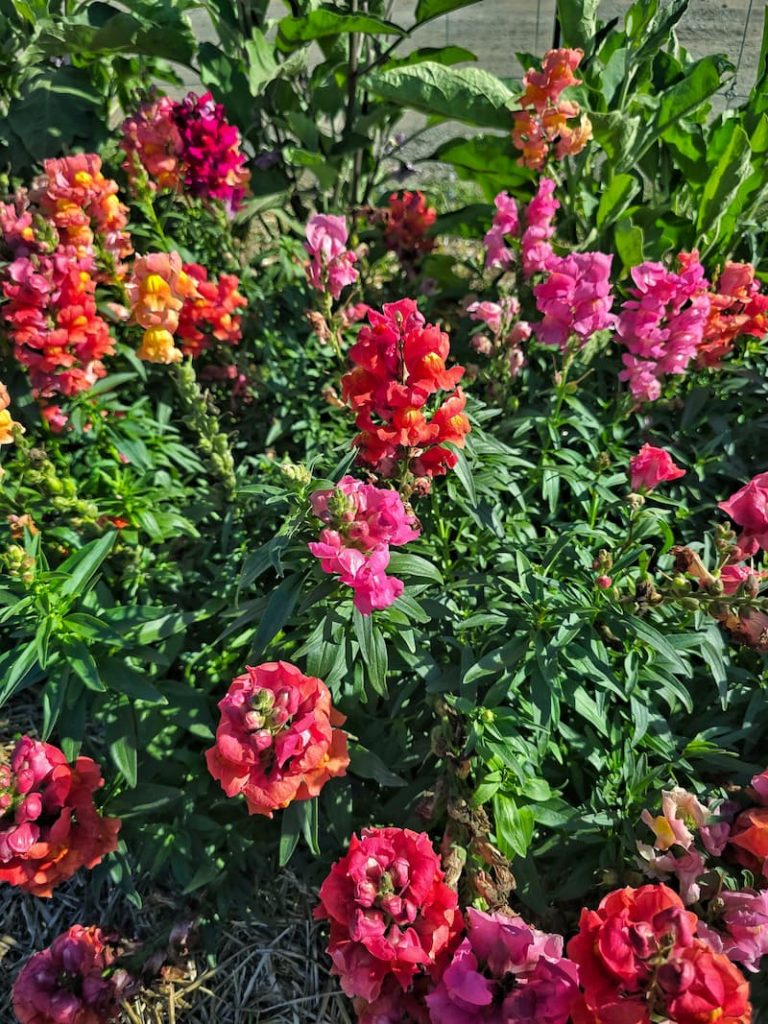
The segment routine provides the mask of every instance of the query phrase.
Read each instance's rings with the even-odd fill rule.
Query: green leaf
[[[382,633],[373,623],[373,615],[364,615],[355,608],[353,615],[353,623],[362,656],[368,671],[368,678],[375,692],[383,696],[387,694],[386,678],[388,659],[386,645]]]
[[[751,175],[751,149],[748,136],[741,126],[736,126],[726,147],[716,165],[712,170],[702,193],[697,220],[697,228],[711,237],[716,236],[719,223],[726,213],[740,186]]]
[[[136,732],[136,723],[134,711],[126,698],[121,698],[112,718],[107,723],[105,730],[105,735],[109,748],[110,754],[116,766],[125,779],[130,788],[136,787],[138,779],[138,742]]]
[[[2,681],[2,689],[0,689],[0,707],[19,689],[38,662],[36,644],[32,641],[14,659],[9,670]]]
[[[416,22],[420,24],[455,10],[478,3],[480,0],[419,0],[415,11]]]
[[[245,51],[248,58],[246,68],[251,94],[256,97],[261,94],[267,86],[279,73],[279,65],[275,58],[272,46],[263,33],[257,28],[253,28],[250,39],[245,42]]]
[[[616,226],[614,232],[614,241],[617,252],[626,270],[638,265],[644,261],[644,234],[642,228],[633,224],[627,219],[619,222]]]
[[[289,620],[304,583],[304,576],[298,573],[286,577],[272,593],[260,621],[251,651],[251,657],[259,656]]]
[[[501,852],[508,857],[525,857],[532,841],[534,830],[534,814],[528,806],[518,807],[514,800],[506,794],[497,791],[493,798],[493,805],[495,825],[496,844]]]
[[[107,687],[132,699],[154,704],[167,705],[169,700],[148,679],[146,673],[141,672],[127,664],[123,658],[101,656],[99,660],[99,669],[101,677]]]
[[[561,27],[563,46],[579,48],[589,52],[597,31],[597,16],[600,0],[557,0],[557,18]]]
[[[471,125],[509,130],[512,122],[511,109],[515,96],[500,79],[484,70],[476,68],[451,68],[432,62],[425,62],[412,67],[404,67],[380,72],[371,76],[368,82],[368,89],[386,101],[427,114],[460,121]]]
[[[362,778],[374,780],[380,785],[387,787],[401,787],[406,785],[406,781],[399,776],[391,772],[382,759],[376,753],[356,744],[350,748],[350,760],[349,771]]]
[[[441,573],[434,564],[421,556],[400,552],[394,552],[391,556],[388,571],[396,576],[417,577],[430,580],[438,584],[443,584],[444,580]]]
[[[405,36],[404,30],[392,22],[368,14],[343,14],[323,9],[319,9],[310,12],[304,17],[287,16],[279,21],[277,43],[281,49],[290,50],[304,43],[348,33],[359,33],[371,35]]]
[[[99,670],[95,660],[88,647],[80,640],[69,638],[62,643],[62,650],[69,666],[77,677],[91,690],[99,692],[105,691],[106,687],[100,676]]]
[[[0,137],[6,139],[11,136],[13,159],[18,170],[29,168],[35,163],[73,148],[79,143],[93,149],[106,132],[102,116],[102,99],[94,88],[86,71],[72,66],[65,66],[30,79],[25,83],[19,96],[12,99],[5,118],[0,120]]]
[[[424,47],[416,49],[404,57],[390,59],[383,66],[382,70],[388,70],[393,68],[410,66],[428,61],[444,65],[451,65],[459,63],[477,61],[476,55],[470,51],[458,46],[447,46],[443,47]],[[471,2],[478,2],[478,0],[471,0]]]
[[[615,174],[602,193],[598,207],[596,221],[599,228],[612,224],[629,204],[640,187],[640,183],[632,174]]]
[[[61,596],[74,596],[83,593],[87,588],[114,545],[118,534],[117,530],[111,530],[101,537],[91,542],[63,562],[55,572],[68,576],[57,590]]]
[[[281,824],[281,832],[279,844],[279,866],[284,867],[288,864],[298,844],[303,825],[303,812],[299,801],[294,801],[283,812]]]
[[[574,709],[603,735],[608,737],[609,733],[604,714],[601,713],[596,702],[586,691],[583,687],[578,687],[575,691],[573,697]]]

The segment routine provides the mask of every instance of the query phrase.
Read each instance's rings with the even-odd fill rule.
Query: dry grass
[[[335,980],[329,976],[320,927],[311,918],[311,895],[296,878],[284,876],[276,880],[273,890],[261,894],[258,913],[228,921],[213,959],[201,953],[188,954],[125,1007],[123,1024],[326,1024],[352,1024],[354,1017]],[[153,937],[161,920],[168,920],[168,903],[158,893],[147,893],[142,909],[133,908],[116,889],[103,886],[97,891],[86,877],[76,878],[59,890],[51,901],[24,896],[4,885],[0,890],[0,1023],[11,1024],[10,991],[13,979],[24,960],[74,923],[100,923],[106,930],[128,936]]]

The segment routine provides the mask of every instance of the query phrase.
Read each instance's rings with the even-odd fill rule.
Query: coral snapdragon
[[[179,326],[180,313],[186,299],[198,298],[198,291],[194,278],[185,272],[179,253],[155,253],[137,258],[134,262],[131,276],[125,287],[131,304],[131,315],[134,322],[144,328],[141,345],[137,353],[139,358],[149,362],[167,364],[180,361],[183,353],[175,347],[174,335]]]
[[[755,268],[750,264],[726,262],[717,282],[717,288],[709,293],[711,307],[705,326],[702,339],[697,348],[697,360],[700,365],[716,368],[730,352],[736,339],[741,336],[764,337],[768,331],[768,295],[761,292],[760,282],[755,279]]]
[[[200,95],[190,92],[183,100],[177,101],[164,97],[150,100],[123,123],[121,145],[126,154],[125,168],[134,187],[139,183],[138,167],[146,172],[151,187],[177,191],[183,188],[193,197],[220,200],[231,213],[240,208],[247,191],[249,178],[238,129],[227,121],[223,106],[215,102],[210,92]]]
[[[336,863],[320,888],[320,905],[315,911],[316,918],[330,920],[329,953],[333,962],[333,970],[347,995],[372,1003],[379,998],[385,983],[396,982],[404,992],[419,971],[434,972],[440,955],[450,952],[463,924],[455,891],[446,884],[439,860],[427,834],[392,827],[364,829],[360,837],[352,836],[347,854]]]
[[[471,425],[464,411],[466,400],[462,390],[456,387],[465,370],[460,366],[448,368],[446,364],[450,349],[448,336],[437,327],[426,323],[413,300],[405,299],[384,305],[382,312],[368,310],[368,324],[363,327],[350,351],[350,359],[354,368],[342,378],[342,395],[354,413],[361,432],[355,440],[360,461],[371,466],[384,477],[413,475],[419,479],[443,474],[456,465],[457,455],[444,445],[450,443],[462,448]],[[449,392],[448,397],[440,401],[440,392]]]
[[[470,908],[467,912],[467,935],[458,947],[435,989],[426,999],[432,1024],[566,1024],[573,1003],[578,993],[578,971],[576,965],[563,956],[562,936],[543,933],[527,925],[521,918],[483,912]]]
[[[386,574],[390,556],[389,545],[404,545],[420,535],[413,516],[406,512],[402,500],[396,491],[363,483],[345,475],[334,489],[318,491],[310,496],[314,513],[324,525],[318,541],[309,543],[309,550],[319,559],[325,572],[339,577],[340,581],[354,590],[354,605],[363,615],[369,615],[373,610],[388,607],[403,592],[404,586],[401,580]]]
[[[95,808],[92,795],[104,784],[99,767],[88,757],[79,757],[72,767],[61,751],[49,744],[23,737],[12,750],[9,763],[0,765],[0,880],[37,896],[51,896],[54,888],[82,867],[92,868],[117,847],[117,836],[121,823],[118,819],[104,817]]]
[[[357,257],[355,253],[347,249],[349,233],[345,218],[341,216],[315,214],[307,221],[305,248],[311,259],[306,267],[307,279],[312,287],[321,292],[328,292],[334,300],[338,300],[344,287],[353,283],[358,279],[358,272],[354,267]]]
[[[617,324],[617,335],[628,352],[622,358],[625,368],[618,377],[628,382],[631,393],[637,402],[654,401],[660,397],[662,379],[667,376],[683,374],[696,354],[703,338],[711,303],[703,267],[695,252],[679,254],[679,272],[669,270],[660,263],[646,262],[632,269],[631,275],[636,287],[630,290],[632,297],[624,302]]]
[[[22,968],[13,986],[12,997],[13,1009],[20,1024],[109,1024],[119,1018],[121,997],[130,981],[125,971],[112,969],[117,954],[108,939],[98,927],[74,925],[56,938],[48,948],[33,955]]]
[[[27,368],[34,396],[45,400],[57,394],[72,396],[91,387],[106,372],[102,360],[115,350],[107,323],[97,311],[95,294],[97,281],[111,281],[123,276],[125,269],[121,262],[132,250],[126,229],[126,209],[117,198],[117,184],[102,174],[100,158],[92,153],[44,161],[45,174],[30,194],[18,193],[13,203],[0,204],[0,229],[10,258],[1,280],[3,296],[8,300],[2,310],[17,361]]]
[[[293,802],[316,797],[328,780],[345,774],[349,760],[346,734],[338,728],[345,720],[332,706],[330,691],[320,679],[305,675],[294,665],[280,660],[246,668],[246,673],[234,679],[219,706],[221,717],[216,734],[216,744],[205,753],[208,769],[229,797],[244,795],[249,813],[272,817],[275,810],[283,809]]]
[[[556,159],[579,154],[592,136],[591,124],[586,114],[582,114],[576,102],[563,99],[562,94],[567,88],[580,84],[574,73],[584,55],[580,49],[557,49],[548,51],[543,58],[541,70],[529,69],[523,77],[524,91],[518,102],[521,109],[513,115],[514,126],[512,136],[513,144],[521,153],[517,163],[535,170],[541,169],[550,155],[550,149],[554,145]]]

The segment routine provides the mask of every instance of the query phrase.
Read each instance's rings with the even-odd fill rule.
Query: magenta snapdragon
[[[573,336],[582,347],[596,332],[613,326],[615,318],[611,311],[613,300],[610,277],[612,256],[599,252],[572,253],[565,257],[550,256],[544,269],[548,272],[547,279],[533,287],[537,307],[544,319],[534,327],[538,340],[545,344],[557,345],[564,351]]]
[[[666,376],[683,374],[694,357],[703,337],[711,302],[703,266],[695,252],[678,254],[679,272],[670,271],[660,263],[646,262],[632,269],[631,274],[635,285],[618,318],[616,333],[628,352],[622,357],[625,367],[618,377],[628,382],[633,397],[639,402],[657,400],[661,393],[661,381]]]
[[[499,267],[508,269],[514,261],[514,251],[507,246],[505,240],[505,236],[517,236],[519,229],[519,214],[516,200],[506,192],[501,192],[493,199],[496,210],[491,228],[484,237],[484,245],[486,249],[486,268]]]
[[[334,489],[317,491],[309,497],[314,514],[325,525],[317,540],[309,543],[309,550],[320,560],[323,571],[339,578],[341,582],[353,589],[355,607],[364,615],[389,606],[402,594],[404,586],[401,580],[386,573],[390,559],[390,545],[399,546],[417,538],[420,533],[414,517],[407,512],[397,491],[363,483],[350,476],[344,476]]]
[[[517,917],[485,913],[471,908],[467,910],[468,929],[467,936],[458,947],[440,982],[426,999],[433,1024],[565,1024],[578,991],[578,968],[564,956],[562,936],[539,932]]]

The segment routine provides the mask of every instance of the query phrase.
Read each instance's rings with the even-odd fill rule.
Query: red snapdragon
[[[572,1010],[574,1024],[600,1024],[604,1021],[615,1021],[621,1024],[648,1024],[655,1019],[663,1019],[673,1024],[701,1024],[702,1020],[722,1024],[747,1024],[751,1015],[747,981],[731,962],[696,935],[697,916],[685,910],[680,897],[665,885],[647,885],[637,889],[627,888],[610,893],[603,899],[597,911],[582,909],[578,934],[568,942],[568,956],[577,963],[583,995]]]
[[[394,476],[399,466],[420,478],[443,474],[456,465],[457,455],[444,446],[447,441],[463,448],[470,425],[464,410],[466,398],[456,385],[464,373],[463,367],[446,365],[450,347],[448,336],[433,325],[426,324],[413,299],[404,299],[384,306],[382,313],[368,310],[368,325],[363,327],[350,351],[350,359],[354,368],[342,378],[342,396],[356,415],[356,422],[361,431],[356,440],[360,461],[372,466],[384,477]],[[450,393],[440,404],[440,392]]]
[[[234,679],[225,696],[219,703],[221,718],[217,729],[215,746],[205,753],[208,769],[229,797],[243,794],[249,813],[272,817],[275,810],[286,808],[293,801],[309,799],[317,795],[329,779],[344,775],[349,762],[346,734],[338,728],[345,720],[332,706],[330,692],[320,679],[305,675],[294,665],[279,660],[247,668],[245,674]]]
[[[333,962],[333,973],[338,974],[345,993],[371,1003],[378,999],[385,984],[392,978],[405,991],[418,971],[434,972],[439,956],[450,951],[463,924],[455,891],[446,884],[439,860],[427,835],[400,828],[370,828],[351,838],[349,852],[335,864],[320,889],[320,905],[315,911],[315,917],[330,920],[329,953]]]
[[[685,475],[685,471],[676,465],[669,453],[664,449],[644,444],[637,455],[633,456],[630,461],[630,484],[632,491],[651,491],[661,483],[675,480]]]
[[[197,357],[217,340],[233,346],[238,344],[242,337],[240,309],[247,305],[247,301],[239,291],[239,278],[235,275],[223,273],[215,280],[209,278],[207,268],[195,263],[185,263],[182,270],[195,282],[196,294],[186,298],[180,311],[177,333],[182,342],[182,354]]]
[[[435,242],[428,232],[437,219],[437,211],[429,205],[423,193],[419,191],[405,191],[390,195],[384,218],[384,243],[387,249],[396,253],[401,260],[407,263],[413,263],[434,249]]]

